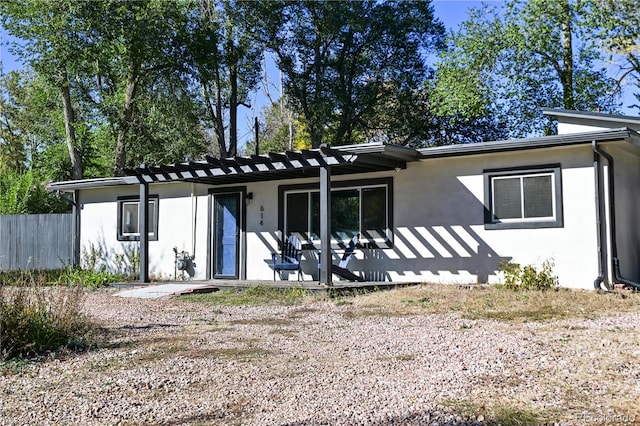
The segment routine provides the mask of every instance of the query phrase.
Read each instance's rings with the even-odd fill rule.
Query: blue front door
[[[239,252],[240,240],[241,208],[241,193],[214,194],[214,221],[213,250],[213,266],[214,278],[239,278]]]

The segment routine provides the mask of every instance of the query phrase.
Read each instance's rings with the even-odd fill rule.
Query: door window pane
[[[215,209],[215,232],[214,236],[215,252],[215,267],[214,276],[238,277],[237,265],[239,232],[239,194],[214,195]]]

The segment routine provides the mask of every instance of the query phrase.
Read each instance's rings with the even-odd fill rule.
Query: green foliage
[[[245,290],[235,289],[218,291],[213,293],[198,295],[189,295],[181,297],[188,301],[212,305],[231,306],[252,306],[275,305],[295,305],[303,303],[311,294],[308,290],[300,287],[296,287],[284,289],[280,289],[263,286],[253,286]]]
[[[39,182],[33,172],[29,170],[23,173],[9,172],[0,172],[0,214],[6,215],[17,214],[58,213],[69,211],[69,204],[56,195],[48,192],[45,188],[43,183]]]
[[[442,55],[438,65],[437,82],[434,99],[439,114],[447,116],[459,114],[465,117],[493,117],[505,125],[510,137],[550,134],[554,129],[549,119],[542,115],[541,108],[551,107],[592,111],[598,109],[615,111],[617,90],[615,81],[608,76],[603,66],[596,65],[604,59],[592,40],[580,30],[579,25],[588,13],[571,0],[554,1],[538,0],[529,1],[509,0],[502,10],[487,5],[471,10],[468,18],[450,38],[448,51]]]
[[[75,350],[88,347],[91,343],[91,334],[94,328],[90,321],[82,312],[82,290],[78,288],[68,288],[46,289],[42,287],[42,283],[33,281],[27,286],[8,288],[0,285],[0,359],[5,360],[18,357],[32,357],[60,350]]]
[[[527,265],[523,267],[519,264],[511,261],[502,261],[499,267],[499,271],[503,274],[505,282],[505,287],[509,289],[518,291],[527,290],[550,290],[558,287],[558,280],[557,276],[553,275],[553,269],[554,263],[550,260],[545,260],[542,264],[541,269],[537,269],[534,265]]]
[[[633,0],[584,0],[582,4],[583,9],[589,12],[583,14],[585,18],[583,25],[587,32],[595,39],[608,56],[609,61],[616,65],[619,69],[617,81],[620,87],[630,84],[635,86],[635,96],[639,103],[632,106],[640,110],[640,48],[638,42],[640,35],[640,16],[637,1]]]
[[[252,17],[258,38],[276,57],[277,65],[283,73],[286,92],[294,108],[307,126],[313,148],[324,142],[335,145],[361,142],[364,134],[396,129],[386,127],[396,123],[391,120],[381,120],[377,107],[386,99],[392,99],[395,110],[390,116],[398,112],[405,113],[414,106],[414,91],[420,87],[429,75],[423,56],[439,49],[444,29],[441,23],[435,19],[430,2],[267,2],[261,3],[261,11]],[[402,130],[397,132],[409,138],[412,134]]]
[[[56,282],[55,284],[73,287],[73,285],[90,289],[95,289],[108,286],[112,283],[122,281],[122,277],[118,275],[110,273],[103,269],[97,271],[67,266]]]

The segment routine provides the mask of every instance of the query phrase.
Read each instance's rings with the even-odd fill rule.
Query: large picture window
[[[369,181],[358,181],[336,182],[332,183],[331,200],[331,233],[332,239],[339,243],[349,241],[354,235],[359,235],[361,244],[381,247],[390,245],[391,237],[392,188],[391,179],[376,179]],[[280,216],[281,228],[285,235],[296,234],[306,243],[316,245],[320,240],[320,197],[318,185],[296,185],[281,188],[281,203]]]
[[[485,171],[485,227],[489,229],[512,228],[559,227],[563,226],[562,215],[561,175],[559,166],[520,170],[503,170]]]
[[[118,199],[118,230],[117,237],[119,241],[136,241],[140,239],[140,230],[141,224],[139,218],[139,197],[122,197]],[[149,233],[149,240],[154,241],[158,239],[158,196],[150,196],[148,203],[147,217]]]

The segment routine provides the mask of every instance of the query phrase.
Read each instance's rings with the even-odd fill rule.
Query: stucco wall
[[[382,251],[374,263],[387,272],[393,281],[421,279],[436,282],[492,282],[496,280],[495,271],[501,259],[512,260],[522,264],[539,264],[547,259],[553,259],[562,286],[590,288],[596,273],[596,243],[595,208],[593,184],[592,155],[588,146],[548,150],[542,150],[426,161],[419,164],[413,164],[405,171],[401,171],[396,179],[396,216],[395,249]],[[483,170],[510,167],[543,165],[560,163],[562,170],[564,224],[563,228],[519,229],[484,229],[484,199]]]
[[[406,282],[424,281],[448,283],[494,282],[496,269],[501,259],[512,259],[522,264],[539,264],[547,258],[555,261],[555,271],[563,286],[591,288],[597,274],[595,212],[591,148],[585,146],[430,160],[409,164],[407,169],[396,172],[373,173],[351,177],[335,176],[333,181],[385,177],[392,177],[394,188],[393,248],[357,250],[348,268],[364,275],[366,279]],[[484,199],[483,170],[510,167],[545,165],[560,163],[562,168],[564,228],[486,230],[484,226]],[[174,256],[172,248],[193,252],[191,188],[195,188],[196,227],[195,240],[196,267],[192,279],[205,279],[207,261],[208,187],[204,185],[170,184],[150,186],[149,193],[160,195],[158,241],[149,242],[150,274],[159,278],[172,278],[174,273]],[[318,181],[312,178],[247,184],[245,189],[253,196],[246,208],[246,270],[246,279],[271,279],[274,274],[270,266],[271,253],[278,249],[278,186]],[[138,242],[118,242],[116,238],[117,216],[117,196],[138,194],[138,186],[82,191],[81,243],[86,250],[91,244],[102,247],[113,269],[115,255],[137,247]],[[304,252],[303,267],[305,280],[317,279],[317,252],[310,250]],[[336,263],[341,252],[336,251],[334,257]],[[296,280],[295,273],[287,278]]]
[[[150,185],[149,194],[159,196],[158,219],[158,241],[149,241],[149,272],[153,279],[174,279],[174,256],[173,247],[193,254],[193,244],[192,221],[195,216],[197,227],[195,238],[195,257],[194,279],[204,279],[206,270],[207,187],[201,185],[181,184],[168,184],[164,185]],[[121,196],[139,196],[139,186],[120,186],[108,188],[81,191],[81,257],[85,259],[92,249],[102,251],[103,264],[113,271],[117,271],[130,264],[129,257],[132,252],[139,250],[139,241],[117,241],[117,198]],[[192,188],[194,192],[193,204],[191,194]],[[192,215],[192,203],[195,209]],[[125,259],[119,260],[123,254]]]
[[[410,164],[405,171],[359,175],[355,178],[334,177],[333,181],[391,176],[394,181],[394,247],[390,249],[375,249],[357,250],[349,268],[372,280],[450,282],[494,282],[497,278],[495,272],[501,259],[512,259],[522,264],[539,264],[548,258],[556,262],[555,270],[563,286],[591,288],[597,273],[595,211],[592,160],[590,147],[573,147],[513,154],[489,155],[432,160]],[[564,228],[484,230],[484,201],[483,169],[541,165],[561,163],[562,169]],[[249,250],[247,273],[249,279],[270,278],[272,273],[269,263],[271,251],[277,250],[277,189],[278,185],[314,182],[310,179],[249,185],[247,189],[255,195],[247,211],[247,238]],[[303,265],[306,279],[317,279],[317,252],[305,251]],[[337,263],[339,251],[333,254]],[[289,279],[297,279],[292,273]]]

